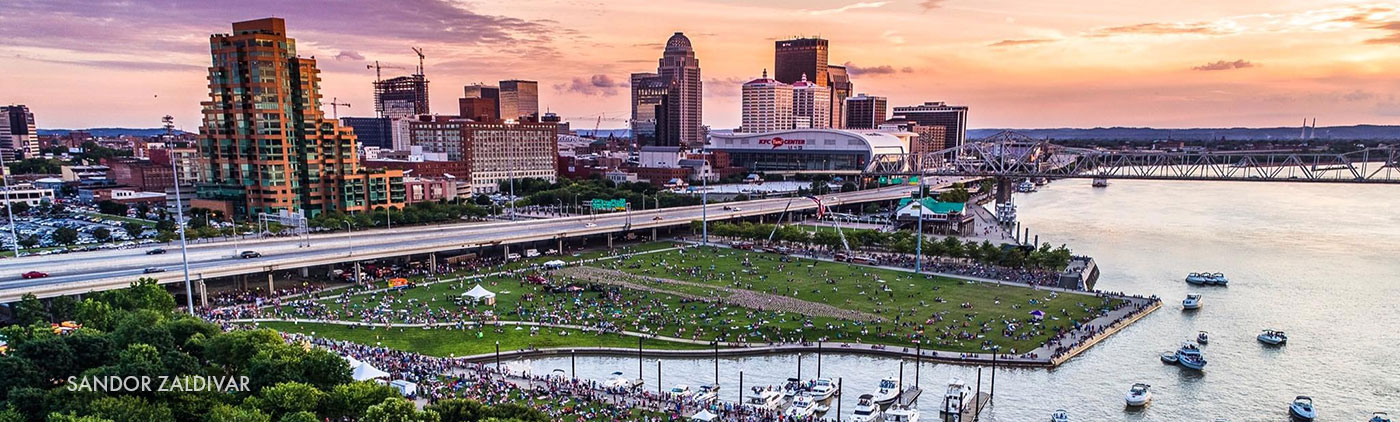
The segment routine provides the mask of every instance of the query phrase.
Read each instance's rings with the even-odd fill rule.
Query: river
[[[1366,421],[1374,410],[1400,414],[1400,221],[1400,186],[1282,183],[1115,181],[1107,188],[1090,188],[1088,180],[1064,180],[1016,197],[1020,220],[1043,242],[1069,245],[1075,252],[1094,256],[1102,269],[1098,289],[1164,297],[1165,307],[1056,369],[999,369],[994,401],[982,420],[997,422],[1045,421],[1056,408],[1066,409],[1075,421],[1207,421],[1223,418],[1232,421],[1285,421],[1287,404],[1297,395],[1313,396],[1322,421]],[[822,358],[822,376],[843,378],[845,389],[843,418],[849,417],[857,395],[872,391],[881,377],[898,375],[898,359],[828,354]],[[743,370],[745,386],[778,384],[797,373],[797,355],[719,360],[722,399],[737,400],[738,373]],[[956,376],[973,385],[977,377],[976,367],[924,364],[919,369],[924,419],[934,419],[946,380]],[[713,383],[714,361],[702,359],[668,359],[661,361],[663,387]],[[1159,363],[1158,354],[1174,349],[1201,330],[1210,332],[1211,342],[1202,348],[1210,364],[1199,374]],[[577,362],[578,377],[606,379],[613,370],[637,376],[637,359],[580,357]],[[1135,381],[1152,385],[1154,403],[1140,410],[1124,409],[1123,396]],[[1230,279],[1229,287],[1195,287],[1182,282],[1187,272],[1224,272]],[[569,357],[520,361],[512,364],[543,373],[558,368],[570,371]],[[1254,338],[1264,328],[1282,329],[1289,334],[1289,344],[1271,349]],[[1203,294],[1203,308],[1191,314],[1180,311],[1180,300],[1188,293]],[[647,358],[642,369],[648,388],[656,388],[657,360]],[[817,370],[815,355],[801,356],[803,378],[812,378]],[[990,367],[983,370],[982,390],[990,390]],[[906,383],[915,382],[912,362],[905,369]]]

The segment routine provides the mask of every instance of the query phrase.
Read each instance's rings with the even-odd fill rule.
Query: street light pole
[[[177,220],[180,236],[183,273],[187,300],[187,306],[188,310],[191,315],[196,315],[192,295],[192,287],[189,272],[189,267],[187,247],[186,226],[184,219],[179,177],[178,162],[172,147],[169,152],[172,168],[172,175],[176,200]]]
[[[12,244],[14,253],[14,257],[18,258],[20,256],[19,249],[19,239],[16,233],[16,223],[13,216],[10,189],[8,183],[8,169],[4,163],[3,154],[0,154],[0,173],[0,179],[3,179],[4,194],[4,198],[6,205],[6,209],[9,221],[9,228],[12,240]]]
[[[923,201],[924,197],[924,179],[921,174],[919,178],[918,198],[916,205],[919,211],[917,218],[917,225],[916,234],[917,238],[916,249],[916,273],[922,273],[922,245],[924,237],[922,230],[924,205]]]

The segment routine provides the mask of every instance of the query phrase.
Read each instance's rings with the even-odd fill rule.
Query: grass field
[[[543,328],[535,335],[531,335],[529,327],[502,326],[504,332],[499,333],[490,327],[484,330],[469,329],[465,331],[445,328],[424,329],[414,328],[353,327],[331,324],[276,322],[265,322],[259,326],[289,333],[299,333],[369,345],[381,345],[385,347],[441,357],[474,355],[494,353],[496,342],[500,341],[500,350],[504,352],[531,348],[553,348],[576,346],[635,348],[638,344],[637,337],[614,334],[601,334],[585,333],[578,330],[549,329]],[[672,350],[687,349],[708,349],[710,346],[644,339],[643,348]]]

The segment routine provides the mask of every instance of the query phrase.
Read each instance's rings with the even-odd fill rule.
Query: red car
[[[47,273],[36,271],[31,271],[22,274],[22,279],[32,279],[48,277],[50,275]]]

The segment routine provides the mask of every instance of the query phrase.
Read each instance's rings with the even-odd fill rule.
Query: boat
[[[1070,420],[1067,411],[1063,409],[1056,409],[1052,414],[1050,418],[1050,422],[1069,422]]]
[[[1209,341],[1209,337],[1208,332],[1204,331],[1199,331],[1197,338],[1197,343],[1201,345],[1206,345]]]
[[[784,403],[784,397],[782,392],[769,389],[759,389],[747,396],[745,402],[748,406],[769,410],[776,410]]]
[[[1391,420],[1385,412],[1375,412],[1369,422],[1391,422]]]
[[[816,410],[816,404],[814,398],[808,392],[803,392],[794,396],[792,403],[784,413],[784,415],[795,419],[805,418],[813,415]]]
[[[961,415],[963,409],[965,405],[967,397],[971,393],[971,388],[966,386],[964,382],[957,378],[952,378],[948,384],[943,403],[941,413],[947,415]]]
[[[1106,187],[1110,184],[1106,178],[1094,178],[1092,181],[1092,187]]]
[[[1289,413],[1291,418],[1296,421],[1311,421],[1315,420],[1316,414],[1312,399],[1307,396],[1297,396],[1293,402],[1289,405]]]
[[[1207,284],[1210,280],[1210,273],[1200,273],[1194,272],[1187,275],[1185,281],[1191,284],[1199,285],[1203,285]]]
[[[692,393],[688,385],[678,385],[667,391],[672,395],[681,398],[689,397]]]
[[[1150,385],[1142,383],[1137,383],[1133,385],[1125,398],[1126,405],[1132,407],[1138,407],[1147,405],[1151,400]]]
[[[852,420],[854,422],[873,422],[881,420],[882,412],[880,406],[876,404],[871,394],[862,394],[858,399],[857,403],[854,410]]]
[[[908,406],[895,406],[884,412],[884,422],[918,422],[919,418],[919,411],[917,408]]]
[[[1201,295],[1197,294],[1190,294],[1183,300],[1182,305],[1184,310],[1195,310],[1201,308]]]
[[[1218,273],[1209,274],[1209,280],[1207,284],[1218,285],[1227,285],[1229,281],[1227,277],[1222,273]]]
[[[1009,225],[1015,223],[1016,219],[1016,207],[1014,203],[1010,202],[1000,203],[996,205],[996,218],[999,224]]]
[[[1174,364],[1178,363],[1178,358],[1176,352],[1165,352],[1160,355],[1160,360],[1164,363],[1170,364]]]
[[[1280,345],[1287,342],[1287,337],[1284,332],[1270,329],[1266,329],[1261,334],[1257,336],[1258,341],[1270,345]]]
[[[880,381],[878,390],[873,396],[876,403],[882,405],[886,405],[896,400],[900,392],[897,380],[890,378],[885,378]]]
[[[793,397],[801,392],[806,391],[806,387],[803,382],[796,378],[788,378],[782,389],[783,394],[788,397]]]
[[[826,378],[822,378],[814,381],[812,386],[810,392],[816,401],[824,401],[830,399],[837,393],[836,384],[830,379]]]
[[[1207,362],[1197,345],[1188,342],[1183,344],[1181,348],[1176,353],[1178,364],[1189,369],[1200,370],[1206,366]]]
[[[709,385],[704,385],[700,386],[698,391],[694,394],[694,398],[697,402],[704,403],[718,399],[718,395],[720,388],[717,384],[713,384]]]
[[[1018,192],[1025,193],[1033,192],[1036,186],[1031,180],[1027,179],[1018,184],[1017,189]]]
[[[604,382],[604,386],[609,389],[620,388],[630,388],[635,387],[638,380],[633,380],[624,376],[622,372],[612,372],[610,379]]]

